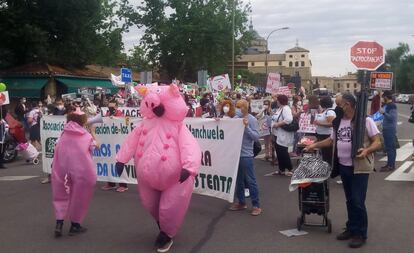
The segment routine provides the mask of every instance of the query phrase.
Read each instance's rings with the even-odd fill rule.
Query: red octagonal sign
[[[384,63],[384,51],[383,46],[374,41],[358,41],[355,45],[351,47],[351,61],[358,69],[365,70],[375,70]]]

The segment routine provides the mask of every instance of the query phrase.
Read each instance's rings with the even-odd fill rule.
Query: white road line
[[[401,142],[412,142],[412,139],[397,139]]]
[[[397,169],[397,170],[388,176],[385,180],[390,181],[414,181],[414,165],[413,167],[414,162],[412,161],[408,161],[404,163]]]
[[[404,118],[409,119],[410,117],[410,116],[398,113],[399,116]]]
[[[406,144],[401,147],[402,148],[397,149],[397,152],[396,161],[404,161],[409,157],[412,155],[413,151],[412,143],[406,143]],[[382,161],[387,161],[387,157],[386,156],[379,160]]]
[[[37,176],[2,176],[4,177],[0,177],[0,181],[20,181],[29,179],[39,177]]]
[[[404,123],[400,121],[396,123],[398,124],[396,125],[402,125]]]

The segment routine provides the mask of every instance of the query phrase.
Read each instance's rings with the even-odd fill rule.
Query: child
[[[66,216],[70,219],[72,223],[70,228],[69,235],[74,235],[85,232],[88,230],[80,225],[83,221],[93,194],[97,178],[91,152],[95,146],[95,142],[92,136],[84,127],[87,122],[87,115],[77,107],[75,111],[67,115],[67,122],[61,136],[56,144],[52,168],[52,181],[53,203],[56,219],[55,237],[62,236],[63,221]]]

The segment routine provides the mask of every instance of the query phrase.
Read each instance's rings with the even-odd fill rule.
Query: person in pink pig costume
[[[160,231],[155,243],[158,252],[167,252],[173,244],[172,238],[176,235],[182,224],[190,202],[194,184],[194,179],[198,172],[201,162],[201,151],[197,141],[187,128],[183,121],[188,111],[187,107],[176,85],[172,84],[168,86],[152,86],[148,87],[142,86],[136,88],[143,98],[141,102],[140,111],[143,119],[127,137],[116,156],[116,162],[117,173],[121,175],[125,164],[133,157],[137,176],[139,193],[144,208],[148,210],[158,224]]]
[[[67,122],[64,127],[63,131],[54,149],[54,156],[52,166],[52,173],[51,177],[52,187],[53,203],[56,219],[55,237],[62,237],[62,232],[63,222],[66,216],[70,219],[72,223],[69,231],[69,235],[74,235],[86,232],[86,228],[80,225],[83,221],[86,215],[89,204],[92,198],[97,177],[95,167],[92,158],[92,151],[96,145],[93,137],[84,127],[87,122],[87,116],[78,108],[67,116]]]

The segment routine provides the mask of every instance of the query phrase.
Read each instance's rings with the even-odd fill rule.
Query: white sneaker
[[[173,244],[173,240],[171,238],[170,241],[165,244],[161,246],[157,249],[157,252],[161,253],[168,252]]]
[[[342,184],[343,183],[342,180],[337,180],[336,183],[338,184]]]

